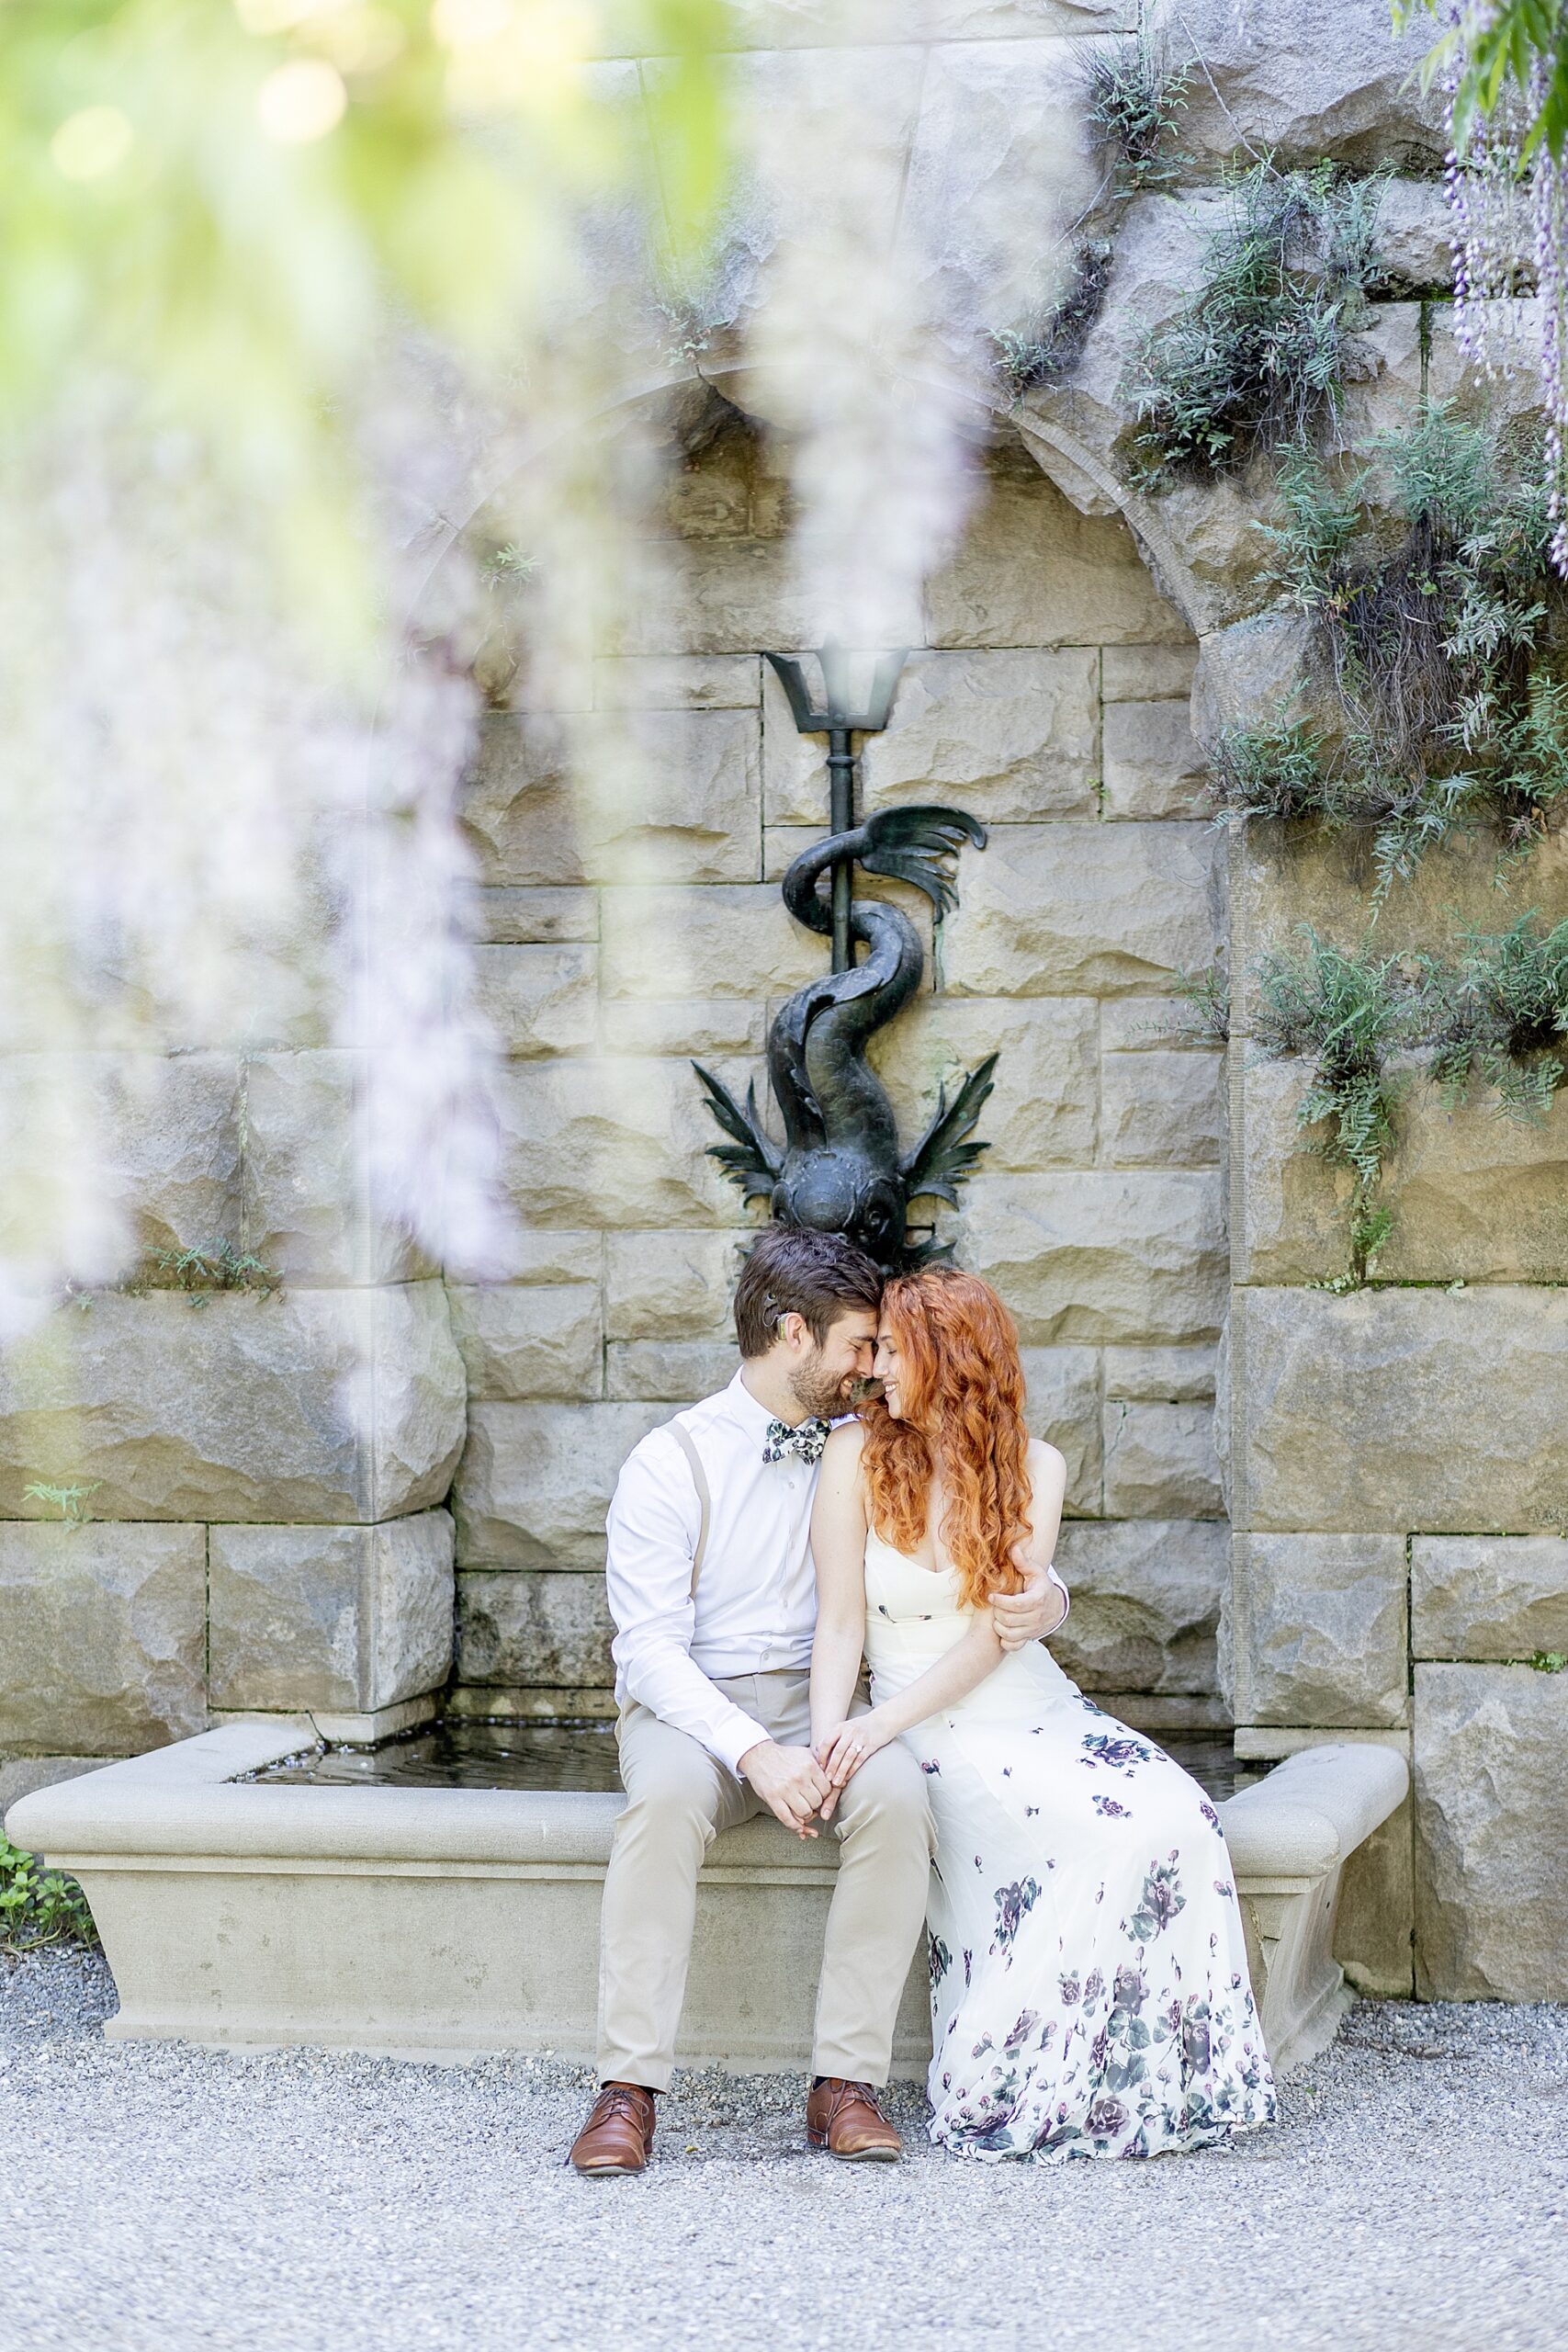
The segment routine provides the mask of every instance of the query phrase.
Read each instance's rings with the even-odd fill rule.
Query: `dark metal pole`
[[[855,760],[850,729],[837,727],[830,729],[829,752],[830,829],[835,835],[850,832],[855,824],[854,800]],[[852,968],[850,924],[853,861],[847,857],[833,866],[831,890],[832,929],[832,969],[836,974]]]

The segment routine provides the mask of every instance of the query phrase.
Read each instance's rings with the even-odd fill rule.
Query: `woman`
[[[894,1280],[883,1295],[876,1366],[884,1393],[829,1440],[811,1526],[820,1599],[810,1691],[818,1758],[837,1786],[890,1739],[905,1738],[927,1772],[939,1839],[928,1910],[933,1992],[932,2140],[966,2157],[1050,2162],[1085,2155],[1139,2156],[1209,2145],[1276,2116],[1275,2095],[1250,1986],[1231,1868],[1215,1811],[1173,1759],[1088,1702],[1039,1644],[1005,1657],[991,1624],[989,1596],[1018,1589],[1023,1568],[1049,1566],[1059,1525],[1066,1466],[1056,1449],[1027,1438],[1015,1328],[998,1295],[979,1279],[941,1265]],[[873,1675],[871,1713],[849,1716],[863,1646]]]

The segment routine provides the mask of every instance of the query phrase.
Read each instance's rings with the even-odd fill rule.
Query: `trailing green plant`
[[[1015,401],[1038,385],[1058,379],[1074,366],[1102,305],[1111,266],[1111,247],[1105,243],[1088,243],[1075,249],[1067,281],[1051,309],[1027,328],[994,331],[990,336],[995,371]]]
[[[1231,182],[1229,217],[1206,247],[1201,288],[1180,312],[1147,337],[1122,386],[1138,423],[1134,457],[1146,485],[1156,487],[1184,475],[1236,469],[1255,450],[1307,445],[1324,422],[1337,415],[1343,385],[1353,362],[1352,338],[1368,322],[1366,289],[1375,272],[1375,226],[1383,184],[1340,178],[1330,165],[1284,174],[1262,161]]]
[[[212,1293],[244,1291],[269,1297],[282,1286],[282,1275],[253,1253],[240,1250],[225,1238],[203,1249],[164,1250],[152,1253],[141,1283],[130,1284],[131,1288],[165,1287],[189,1293],[192,1306],[203,1306]]]
[[[102,1481],[94,1480],[90,1482],[61,1485],[39,1481],[28,1482],[22,1490],[25,1498],[40,1501],[59,1510],[63,1522],[70,1528],[79,1528],[91,1519],[91,1511],[86,1508],[87,1498],[101,1486]]]
[[[1087,64],[1087,119],[1092,137],[1109,152],[1118,195],[1162,189],[1174,183],[1187,159],[1174,143],[1177,125],[1186,107],[1190,69],[1171,73],[1163,70],[1146,36],[1140,34],[1125,40],[1090,46]]]
[[[1258,962],[1250,1035],[1261,1052],[1270,1057],[1300,1056],[1311,1064],[1312,1080],[1296,1114],[1300,1128],[1325,1127],[1326,1131],[1312,1147],[1332,1166],[1345,1168],[1351,1174],[1347,1287],[1363,1285],[1393,1226],[1392,1212],[1381,1197],[1384,1163],[1393,1144],[1397,1084],[1388,1076],[1388,1060],[1415,1039],[1420,994],[1395,958],[1348,954],[1305,930],[1306,954],[1295,960],[1272,953]]]
[[[1518,1118],[1543,1116],[1563,1080],[1568,1050],[1568,919],[1542,935],[1532,911],[1501,934],[1486,935],[1468,927],[1461,935],[1462,954],[1456,967],[1424,960],[1424,1027],[1431,1053],[1431,1073],[1450,1106],[1463,1098],[1477,1081],[1495,1089],[1501,1110]]]
[[[1489,822],[1510,857],[1529,852],[1568,787],[1568,687],[1551,673],[1551,631],[1563,602],[1549,568],[1551,518],[1528,443],[1439,406],[1369,443],[1356,469],[1342,478],[1305,447],[1283,453],[1278,470],[1281,520],[1258,526],[1272,551],[1267,579],[1314,621],[1316,644],[1340,714],[1333,736],[1305,728],[1235,733],[1220,744],[1211,797],[1221,819],[1307,816],[1371,831],[1379,898],[1396,878],[1407,877],[1427,849]],[[1369,493],[1378,481],[1397,537],[1371,514]]]
[[[0,1952],[12,1957],[60,1941],[94,1945],[99,1940],[90,1909],[78,1882],[61,1873],[40,1870],[32,1855],[11,1845],[0,1832]]]
[[[1538,1672],[1555,1674],[1568,1668],[1568,1654],[1538,1650],[1523,1662]]]
[[[1217,1043],[1227,1043],[1231,1033],[1232,996],[1229,975],[1222,963],[1197,972],[1184,968],[1178,973],[1175,991],[1190,1007],[1190,1020],[1182,1034],[1190,1035],[1194,1034]]]

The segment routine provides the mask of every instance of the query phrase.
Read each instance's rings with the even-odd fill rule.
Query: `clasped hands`
[[[817,1837],[814,1820],[829,1821],[842,1790],[856,1770],[896,1736],[876,1708],[839,1724],[810,1747],[784,1746],[768,1739],[741,1757],[739,1770],[777,1818],[802,1838]],[[1044,1634],[1053,1613],[1053,1589],[1044,1574],[1035,1573],[1018,1594],[995,1596],[989,1604],[998,1641],[1004,1653],[1019,1650]]]

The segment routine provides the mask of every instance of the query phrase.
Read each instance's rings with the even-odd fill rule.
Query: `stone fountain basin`
[[[591,2061],[594,2052],[599,1901],[619,1793],[252,1784],[236,1779],[294,1750],[298,1730],[238,1723],[31,1793],[8,1809],[6,1836],[81,1879],[97,1923],[120,2003],[105,2031],[114,2039],[355,2048],[429,2062],[513,2050]],[[1331,2041],[1349,1998],[1331,1950],[1342,1866],[1350,1853],[1404,1799],[1409,1774],[1396,1749],[1359,1742],[1304,1749],[1218,1808],[1233,1860],[1268,2046],[1279,2074],[1303,2063]],[[767,1818],[720,1836],[703,1874],[680,2060],[743,2073],[804,2070],[837,1847],[829,1837],[805,1845]],[[897,2075],[923,2076],[931,2048],[923,1953],[905,1985],[894,2056]]]

